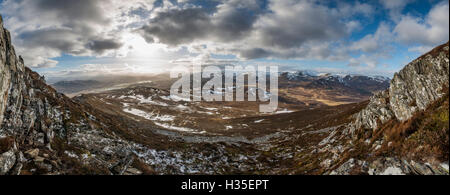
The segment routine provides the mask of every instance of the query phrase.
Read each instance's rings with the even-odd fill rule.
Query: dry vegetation
[[[383,134],[388,143],[383,146],[386,150],[380,153],[385,155],[391,153],[411,159],[419,160],[423,160],[426,158],[430,158],[442,161],[449,161],[449,98],[448,93],[445,96],[431,105],[424,111],[418,112],[409,120],[402,123],[397,122],[395,123],[389,123],[384,129]]]
[[[4,138],[0,138],[0,154],[4,153],[8,151],[12,148],[14,143],[14,139],[11,137],[6,137]]]
[[[440,99],[429,106],[426,110],[415,113],[413,117],[406,121],[402,122],[395,120],[391,120],[382,125],[378,130],[372,131],[359,131],[364,133],[359,135],[360,139],[356,145],[352,157],[358,157],[361,159],[374,159],[381,156],[388,157],[395,156],[410,160],[414,160],[419,162],[434,161],[449,161],[449,100],[448,87],[443,88],[447,93]],[[369,138],[371,139],[370,143],[374,143],[375,141],[384,140],[380,148],[375,154],[371,155],[371,148],[364,144],[364,140]]]

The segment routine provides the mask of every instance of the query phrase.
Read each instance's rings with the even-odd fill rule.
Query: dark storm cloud
[[[71,30],[65,29],[43,29],[39,30],[24,32],[18,36],[23,41],[24,45],[31,48],[40,47],[44,45],[49,48],[56,49],[68,53],[79,53],[76,48],[77,48],[78,42],[75,38],[77,37]]]
[[[253,59],[264,58],[270,56],[271,54],[270,52],[265,50],[266,49],[258,48],[252,48],[254,49],[250,49],[240,50],[239,53],[240,57],[247,59]]]
[[[259,13],[255,13],[248,9],[241,8],[239,9],[232,9],[227,13],[217,19],[217,23],[215,25],[215,29],[216,37],[223,41],[230,41],[234,40],[239,39],[248,35],[248,34],[252,29],[254,24],[258,17]]]
[[[172,45],[177,45],[192,42],[201,37],[205,37],[210,30],[212,25],[209,17],[203,9],[197,8],[190,9],[178,10],[173,10],[166,12],[160,13],[157,17],[152,20],[150,24],[143,27],[140,32],[146,40],[148,42],[154,42],[154,37],[158,38],[161,43]]]
[[[34,4],[37,11],[48,13],[53,13],[57,15],[61,18],[67,19],[71,21],[82,22],[94,22],[98,23],[109,22],[104,16],[102,12],[99,7],[100,0],[34,0],[30,2]]]
[[[59,56],[63,53],[71,55],[82,55],[87,56],[98,55],[102,55],[111,50],[119,49],[122,45],[118,37],[121,37],[115,32],[110,32],[115,29],[112,23],[113,19],[110,15],[116,13],[117,9],[110,12],[104,11],[113,4],[108,0],[22,0],[18,1],[6,1],[1,5],[6,7],[0,10],[13,17],[10,24],[16,38],[18,47],[28,51],[22,54],[30,67],[47,67],[48,62],[51,61],[52,65],[57,64],[51,59]]]
[[[246,37],[253,29],[254,24],[262,12],[262,8],[258,1],[249,0],[243,1],[237,1],[233,0],[223,4],[216,4],[215,7],[197,7],[182,9],[171,9],[164,12],[161,12],[140,30],[141,35],[149,42],[154,42],[156,38],[162,43],[174,46],[195,42],[197,40],[208,40],[226,42],[239,40]],[[249,2],[255,4],[251,7],[245,7]]]
[[[303,47],[306,43],[336,40],[348,34],[349,30],[341,16],[344,15],[312,1],[301,1],[291,0],[266,2],[262,1],[247,0],[243,1],[229,0],[217,5],[213,8],[208,8],[201,7],[168,9],[161,12],[140,30],[140,34],[149,42],[158,42],[172,46],[176,46],[204,41],[227,45],[218,50],[229,51],[242,57],[248,59],[270,57],[278,57],[285,58],[300,57],[307,52],[295,52],[291,50]],[[242,47],[230,44],[242,42]]]
[[[87,44],[87,47],[96,53],[101,54],[103,54],[105,51],[115,49],[119,49],[123,44],[115,40],[111,39],[107,39],[103,40],[96,40],[92,41]]]
[[[315,40],[322,41],[326,41],[332,39],[341,37],[346,34],[346,26],[338,20],[328,15],[323,11],[315,9],[304,9],[299,13],[291,17],[280,17],[274,14],[271,14],[265,17],[273,25],[262,26],[259,30],[260,36],[265,38],[260,40],[267,46],[274,46],[284,48],[291,48],[301,46],[306,42]]]

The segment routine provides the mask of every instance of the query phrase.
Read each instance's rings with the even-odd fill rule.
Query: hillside
[[[281,73],[279,81],[280,97],[282,101],[293,102],[299,105],[303,104],[312,107],[315,105],[320,105],[333,106],[345,104],[362,102],[369,99],[375,93],[386,90],[390,86],[389,78],[379,76],[347,75],[317,74],[313,74],[305,71],[299,71],[297,72],[293,72]]]
[[[279,94],[279,99],[282,103],[287,105],[282,107],[282,109],[291,109],[296,110],[338,105],[361,102],[369,99],[375,92],[386,90],[389,86],[389,78],[378,76],[348,75],[334,75],[330,74],[310,75],[303,73],[306,71],[299,71],[297,72],[286,72],[280,73],[279,84],[280,93]],[[57,91],[63,93],[69,97],[73,97],[82,94],[86,94],[99,93],[116,89],[122,89],[137,86],[144,86],[153,87],[169,91],[171,86],[177,79],[170,79],[170,75],[166,74],[158,74],[160,75],[137,76],[107,75],[97,78],[91,78],[87,80],[73,80],[61,81],[51,84]],[[209,79],[204,79],[205,84]]]
[[[101,83],[101,82],[94,80],[74,80],[72,81],[60,81],[53,84],[52,85],[56,90],[62,93],[66,94],[70,94],[78,92],[85,90],[93,89],[97,88],[101,88],[104,84]]]

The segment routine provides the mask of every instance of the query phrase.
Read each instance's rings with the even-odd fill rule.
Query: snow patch
[[[179,127],[168,124],[155,122],[155,124],[166,129],[178,131],[184,132],[195,133],[202,134],[206,133],[205,131],[199,132],[193,129],[188,128],[184,127]]]
[[[440,166],[448,172],[449,172],[449,164],[445,163],[441,163]]]
[[[183,105],[178,105],[174,108],[181,111],[185,111],[190,112],[193,110],[187,106]]]
[[[274,114],[278,114],[291,113],[295,111],[290,111],[286,109],[285,109],[281,111],[278,111]]]
[[[174,95],[170,95],[172,96],[161,96],[162,99],[170,101],[170,100],[178,102],[179,101],[190,102],[191,100],[189,96],[189,98],[181,97]]]
[[[127,98],[132,99],[139,101],[139,104],[148,104],[160,106],[164,106],[164,107],[168,106],[168,104],[161,102],[153,101],[151,97],[146,98],[142,95],[134,95],[132,96],[122,96],[118,99],[123,99]]]
[[[382,173],[380,174],[383,175],[404,175],[403,171],[400,168],[396,167],[389,167]]]
[[[142,117],[148,120],[155,121],[162,121],[166,122],[168,121],[172,121],[176,118],[174,116],[166,115],[155,115],[152,113],[148,113],[144,111],[137,109],[131,108],[130,108],[122,110],[125,112],[133,115]]]
[[[217,111],[219,109],[217,108],[202,108],[210,111]]]
[[[78,158],[78,154],[77,156],[74,152],[70,151],[65,151],[64,153],[70,157],[73,158]]]

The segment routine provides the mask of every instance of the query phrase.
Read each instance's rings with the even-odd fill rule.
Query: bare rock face
[[[14,165],[16,161],[16,157],[15,153],[13,149],[11,149],[11,150],[4,153],[0,155],[0,175],[3,175],[7,173]]]
[[[14,48],[10,44],[10,36],[9,32],[3,29],[3,21],[0,15],[0,65],[1,63],[0,70],[0,121],[4,120],[3,119],[3,114],[6,108],[7,99],[11,82],[11,69],[17,69],[16,61],[16,57],[14,53]],[[0,122],[0,127],[2,125]]]
[[[9,32],[3,28],[3,22],[0,16],[0,137],[4,141],[14,139],[14,147],[3,148],[6,152],[0,155],[0,175],[5,174],[11,171],[13,167],[22,167],[21,162],[18,161],[22,154],[17,147],[18,143],[23,143],[27,142],[27,144],[44,146],[46,143],[49,147],[50,142],[53,137],[53,129],[49,129],[44,123],[36,122],[36,119],[46,117],[46,114],[57,111],[50,107],[47,101],[43,101],[37,97],[33,85],[40,83],[33,81],[31,71],[25,68],[23,61],[21,57],[16,56],[14,48],[11,43],[11,37]],[[5,143],[2,144],[6,147]]]
[[[14,48],[11,43],[11,39],[10,34],[3,26],[2,20],[0,20],[0,73],[1,77],[0,88],[0,137],[3,137],[15,135],[24,135],[29,133],[38,129],[45,129],[44,124],[35,123],[36,119],[46,113],[43,112],[51,112],[51,109],[48,105],[46,108],[46,102],[37,97],[38,94],[35,93],[35,89],[39,89],[39,87],[34,88],[39,82],[33,81],[31,71],[25,68],[23,61],[21,57],[16,56]],[[36,132],[36,141],[39,141],[39,136],[48,133],[46,137],[52,137],[51,133],[48,131],[46,132]],[[38,124],[42,127],[35,128]],[[45,135],[40,137],[45,138]]]
[[[366,129],[375,130],[380,125],[392,119],[402,122],[412,117],[415,112],[426,109],[430,104],[442,97],[445,93],[444,88],[449,86],[449,43],[442,45],[425,55],[415,60],[403,68],[400,72],[395,74],[390,87],[387,91],[381,92],[371,98],[370,102],[366,108],[356,115],[355,120],[349,127],[350,132],[354,133],[359,129]]]
[[[428,54],[414,61],[405,67],[405,68],[393,77],[389,91],[391,108],[396,117],[399,121],[404,121],[412,117],[413,113],[419,110],[424,110],[431,103],[442,97],[445,93],[443,87],[448,86],[449,80],[449,48],[448,43],[445,45],[440,47]]]
[[[379,122],[383,123],[389,120],[394,117],[394,115],[391,109],[389,102],[389,93],[386,91],[380,92],[372,97],[367,107],[359,113],[357,114],[355,122],[354,121],[355,126],[352,126],[353,130],[361,128],[376,129]]]

